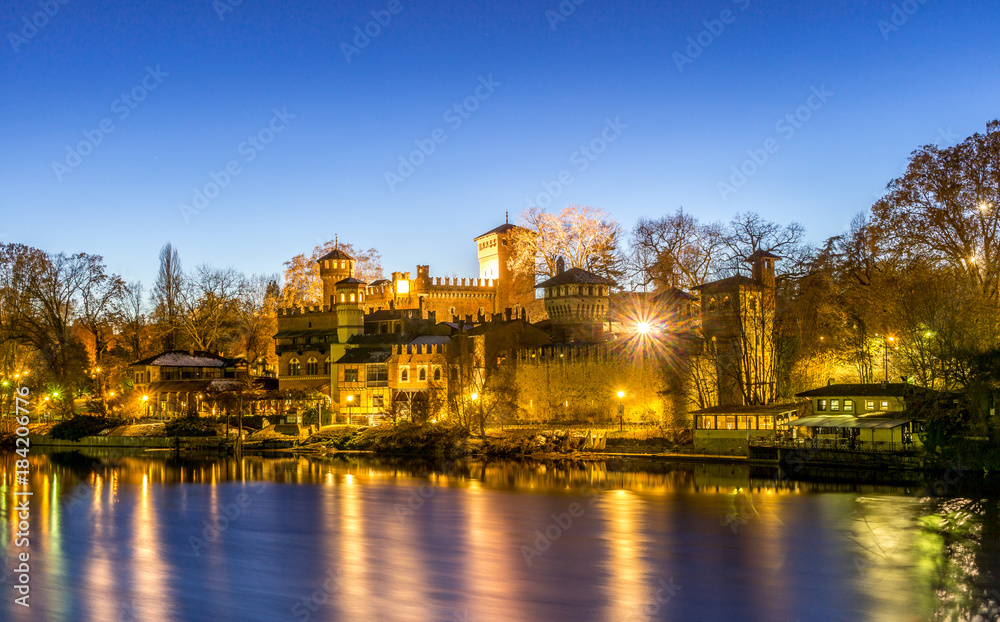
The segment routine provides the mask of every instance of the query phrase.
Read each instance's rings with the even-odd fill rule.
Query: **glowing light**
[[[642,335],[648,335],[653,330],[651,325],[647,322],[639,322],[636,327],[637,332]]]
[[[111,392],[110,393],[110,397],[115,397],[115,392],[113,391]]]
[[[625,395],[625,392],[623,391],[619,391],[618,390],[617,395],[621,400]]]
[[[353,394],[346,397],[348,403],[353,402],[354,398]]]
[[[473,400],[477,400],[478,398],[478,393],[473,392],[470,396],[471,399]]]
[[[142,397],[142,401],[145,402],[147,402],[149,398],[148,397],[147,395],[143,395]]]

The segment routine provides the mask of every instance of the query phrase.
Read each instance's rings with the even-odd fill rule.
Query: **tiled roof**
[[[606,285],[615,285],[612,281],[598,275],[579,268],[571,268],[541,283],[535,285],[536,288],[543,288],[567,284],[583,284]]]
[[[894,397],[903,397],[909,393],[921,396],[933,396],[940,393],[936,391],[905,383],[869,383],[865,384],[833,384],[806,391],[796,394],[797,397],[838,397],[842,396],[871,397],[879,397],[883,396]]]
[[[516,228],[516,225],[512,225],[508,223],[505,223],[473,239],[475,241],[492,234],[501,234]]]
[[[335,248],[334,250],[320,258],[316,261],[321,262],[327,260],[337,259],[338,260],[354,260],[354,258],[338,248]]]
[[[731,289],[739,286],[758,287],[762,287],[759,283],[753,279],[742,275],[738,275],[703,284],[694,288],[700,290],[706,289],[710,290],[719,289]]]
[[[392,351],[388,349],[378,348],[368,348],[361,347],[348,350],[341,358],[336,361],[337,364],[358,364],[381,363],[388,361],[392,355]]]
[[[755,259],[760,258],[768,258],[778,260],[783,258],[768,251],[762,250],[757,250],[746,259],[747,262],[751,262]]]
[[[344,285],[359,285],[364,286],[367,284],[360,280],[353,277],[349,277],[351,278],[344,279],[335,283],[335,286]]]

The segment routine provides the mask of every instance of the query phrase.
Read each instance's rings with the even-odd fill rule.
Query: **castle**
[[[506,223],[475,238],[480,270],[477,277],[460,279],[431,277],[428,265],[417,265],[415,279],[410,272],[392,272],[391,278],[365,283],[355,278],[355,260],[339,248],[318,259],[324,305],[279,310],[276,340],[280,389],[324,395],[339,419],[362,423],[393,413],[448,416],[445,397],[453,403],[457,391],[471,393],[455,362],[458,348],[473,355],[476,376],[500,359],[514,365],[520,417],[544,419],[579,417],[604,418],[618,405],[627,420],[646,419],[690,428],[691,382],[681,373],[693,360],[708,361],[713,379],[709,406],[766,403],[774,393],[773,345],[774,291],[774,254],[757,252],[746,260],[753,265],[752,277],[738,276],[702,285],[698,297],[673,289],[656,296],[612,294],[613,282],[577,267],[566,270],[560,260],[555,276],[536,285],[531,274],[514,274],[508,266],[517,227]],[[672,374],[630,346],[637,335],[636,324],[624,307],[635,307],[637,300],[643,316],[660,319],[656,331],[668,337],[649,351],[668,352]],[[541,290],[546,318],[530,324],[527,309],[534,306],[536,289]]]

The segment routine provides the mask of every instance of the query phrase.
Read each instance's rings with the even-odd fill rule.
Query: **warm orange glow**
[[[621,400],[625,395],[625,392],[623,391],[619,391],[618,390],[617,395]]]

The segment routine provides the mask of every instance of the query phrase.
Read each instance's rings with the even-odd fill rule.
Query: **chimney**
[[[509,308],[505,308],[505,318],[508,322],[512,320],[512,317],[513,313],[512,309],[508,307]]]

